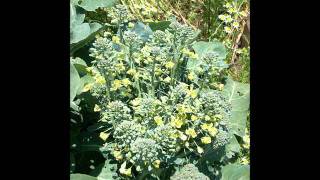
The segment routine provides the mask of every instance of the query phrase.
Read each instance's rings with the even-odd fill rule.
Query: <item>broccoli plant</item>
[[[116,32],[106,32],[97,36],[90,49],[90,55],[93,59],[91,66],[85,68],[86,74],[91,77],[89,81],[85,81],[82,86],[81,92],[89,95],[95,99],[95,103],[91,110],[99,115],[98,122],[92,126],[99,127],[93,131],[99,134],[102,141],[99,151],[109,164],[111,162],[118,165],[112,170],[107,170],[119,174],[117,178],[128,179],[168,179],[171,175],[171,179],[207,179],[221,177],[219,173],[222,167],[233,161],[240,151],[237,137],[244,136],[243,116],[248,108],[248,86],[232,81],[227,75],[228,64],[225,62],[226,52],[223,44],[217,41],[208,42],[196,41],[199,31],[194,30],[188,26],[180,23],[173,17],[165,30],[153,29],[139,21],[134,23],[129,19],[126,7],[121,5],[116,5],[111,12],[114,17],[113,23],[117,28]]]

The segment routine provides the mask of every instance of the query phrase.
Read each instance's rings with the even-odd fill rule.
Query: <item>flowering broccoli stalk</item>
[[[101,114],[101,121],[112,125],[111,131],[103,136],[105,141],[110,140],[113,147],[108,149],[121,166],[121,174],[130,176],[134,173],[156,173],[159,169],[171,167],[178,155],[197,157],[202,157],[206,147],[215,148],[225,145],[229,140],[229,124],[231,107],[220,91],[211,89],[205,82],[212,82],[221,83],[216,76],[220,76],[221,71],[225,68],[225,64],[218,58],[214,52],[209,52],[200,58],[190,47],[197,33],[189,27],[173,20],[168,28],[164,31],[156,30],[147,40],[143,40],[142,36],[132,28],[122,28],[126,15],[122,7],[118,6],[114,11],[119,20],[117,24],[122,26],[117,34],[106,33],[102,36],[97,38],[90,49],[91,55],[94,59],[92,67],[87,68],[88,72],[94,77],[94,81],[85,85],[86,90],[98,99],[98,103],[93,110]],[[188,61],[203,61],[202,66],[203,77],[199,82],[195,81],[195,74],[187,68]],[[182,173],[192,171],[192,165],[188,165]],[[201,173],[191,173],[202,178]]]

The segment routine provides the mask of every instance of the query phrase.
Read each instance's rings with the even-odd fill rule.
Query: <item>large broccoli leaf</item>
[[[144,42],[145,42],[151,37],[149,36],[153,34],[153,33],[150,27],[146,25],[141,22],[136,22],[132,30],[133,32],[137,33]]]
[[[160,21],[158,22],[145,22],[145,24],[147,24],[151,29],[153,31],[159,30],[164,31],[168,28],[169,28],[169,26],[171,22],[169,21]]]
[[[97,178],[95,177],[90,176],[85,174],[81,174],[77,173],[78,174],[70,174],[70,180],[97,180]]]
[[[223,92],[227,98],[227,99],[231,104],[232,108],[231,117],[230,122],[231,120],[231,132],[241,137],[245,135],[246,122],[247,114],[249,109],[250,97],[250,88],[249,84],[245,84],[234,81],[229,77],[226,82]]]
[[[83,23],[85,16],[84,14],[78,14],[74,5],[72,4],[70,4],[70,44],[75,44],[85,40],[87,38],[92,34],[98,31],[98,30],[103,26],[97,23]]]
[[[77,1],[77,5],[88,11],[94,11],[98,8],[103,7],[111,7],[118,1],[116,0],[82,0],[81,2]]]
[[[230,158],[234,156],[236,154],[234,153],[239,153],[240,151],[240,146],[235,136],[233,134],[229,142],[225,147],[226,154],[227,158]]]
[[[225,64],[224,60],[226,57],[227,52],[223,44],[220,42],[216,40],[215,40],[211,42],[208,42],[201,41],[194,43],[192,47],[199,58],[196,60],[189,60],[187,66],[188,69],[194,69],[198,67],[203,63],[202,58],[205,54],[209,53],[213,53],[212,52],[217,54],[218,58],[221,62],[221,64]]]
[[[108,180],[115,179],[115,178],[117,175],[116,171],[117,169],[117,164],[112,164],[111,165],[110,160],[106,160],[105,162],[101,164],[89,174],[98,178],[96,179],[99,180]]]
[[[70,63],[70,103],[72,102],[76,95],[78,90],[81,85],[81,81],[78,73],[76,69],[72,63]]]
[[[232,164],[228,164],[230,165],[223,166],[221,171],[222,175],[221,180],[249,180],[250,178],[250,166],[248,165]]]
[[[226,50],[223,44],[220,42],[216,40],[212,40],[214,41],[208,42],[200,41],[195,43],[192,47],[199,56],[199,58],[203,57],[206,53],[210,52],[214,52],[217,53],[219,59],[225,59],[227,54]]]

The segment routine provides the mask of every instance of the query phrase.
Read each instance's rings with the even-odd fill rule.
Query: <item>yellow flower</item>
[[[193,115],[192,114],[191,119],[192,121],[196,121],[198,118],[197,116]]]
[[[128,26],[129,28],[133,28],[134,27],[134,23],[130,22],[129,21]]]
[[[173,68],[175,64],[172,62],[170,61],[166,63],[165,66],[166,68],[171,69]]]
[[[155,71],[155,75],[159,76],[160,75],[164,72],[160,69],[162,68],[156,68]]]
[[[221,15],[218,16],[219,19],[223,21],[226,19],[226,16],[221,14]]]
[[[122,160],[123,158],[123,157],[120,151],[115,151],[114,150],[113,155],[116,159],[117,160]]]
[[[120,38],[117,36],[113,36],[112,39],[113,42],[117,44],[120,44]]]
[[[207,136],[203,137],[202,136],[201,141],[202,143],[207,144],[211,143],[211,137]]]
[[[224,31],[229,34],[233,32],[232,31],[230,27],[226,26],[225,28],[224,26]]]
[[[127,169],[125,168],[126,166],[126,161],[122,164],[121,165],[121,166],[119,170],[120,173],[125,175],[128,176],[132,176],[132,173],[131,168],[133,167],[131,167]]]
[[[203,148],[202,148],[199,146],[197,146],[197,149],[198,153],[202,154],[204,152]]]
[[[229,8],[232,7],[230,3],[226,3],[224,6],[225,8]]]
[[[183,133],[180,133],[180,139],[184,141],[188,140],[187,139],[187,136]]]
[[[233,21],[232,17],[229,15],[227,15],[225,21],[227,23],[229,23]]]
[[[86,85],[85,85],[82,91],[82,92],[86,92],[92,89],[93,85],[94,84],[90,83]]]
[[[101,109],[96,103],[94,107],[94,112],[98,112],[102,110]]]
[[[109,137],[110,133],[101,132],[99,136],[102,140],[107,141],[105,140]]]
[[[193,98],[193,99],[196,98],[197,94],[197,90],[190,89],[187,94]]]
[[[92,73],[92,72],[94,68],[95,67],[87,67],[86,70],[88,73]]]
[[[177,107],[178,112],[181,114],[188,113],[192,112],[192,111],[190,107],[183,104],[178,104]]]
[[[113,91],[115,91],[121,87],[122,87],[121,81],[116,79],[116,81],[115,79],[110,90]]]
[[[163,80],[163,81],[167,83],[170,83],[171,79],[169,76],[167,77]]]
[[[236,21],[232,23],[232,26],[235,28],[239,28],[239,22]]]
[[[180,128],[181,128],[182,124],[183,126],[183,121],[179,118],[180,119],[176,119],[175,123],[175,127]]]
[[[218,133],[218,130],[214,127],[209,127],[208,130],[209,134],[213,137]]]
[[[153,165],[157,168],[159,168],[160,164],[160,160],[155,160],[153,163]]]
[[[122,84],[126,87],[131,84],[131,81],[127,78],[126,78],[122,80]]]
[[[177,128],[181,128],[181,127],[183,124],[183,122],[181,118],[171,117],[171,120],[170,125]]]
[[[156,116],[155,115],[154,120],[158,126],[163,125],[163,122],[162,117],[158,116]]]
[[[127,71],[127,75],[128,74],[132,76],[134,76],[136,74],[136,70],[134,69],[130,69]]]
[[[190,137],[194,138],[198,135],[197,134],[193,128],[188,128],[185,132],[186,134],[192,136]]]
[[[153,63],[153,59],[151,57],[147,57],[144,62],[147,64],[151,63],[152,61]]]
[[[250,137],[247,135],[246,134],[243,138],[244,143],[243,146],[244,148],[249,149],[250,149]]]
[[[99,74],[98,74],[94,76],[95,82],[102,85],[106,83],[106,81],[104,77]]]
[[[214,116],[214,119],[216,120],[220,120],[224,117],[220,114],[218,114]]]
[[[193,59],[197,59],[199,57],[198,54],[192,52],[189,56],[189,57]]]
[[[188,74],[188,79],[191,80],[191,81],[195,79],[195,73],[192,72]]]
[[[138,106],[140,103],[141,102],[139,98],[135,98],[135,99],[131,101],[131,104],[134,106]]]
[[[208,124],[206,123],[202,125],[201,124],[201,128],[204,130],[207,130],[212,127],[213,127],[213,124],[212,123]]]
[[[247,158],[245,157],[244,156],[241,160],[241,164],[242,164],[246,165],[250,163],[249,162]]]
[[[227,12],[228,10],[228,14],[229,12],[231,14],[236,12],[236,9],[232,7],[228,8]]]
[[[219,90],[223,90],[224,86],[224,84],[219,84],[218,86]]]
[[[125,70],[125,67],[123,63],[119,63],[115,65],[116,70],[120,72]]]
[[[179,134],[175,133],[170,133],[169,136],[170,138],[177,139],[179,136]]]

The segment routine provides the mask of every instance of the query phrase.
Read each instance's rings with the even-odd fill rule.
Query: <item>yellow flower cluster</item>
[[[228,14],[222,14],[217,17],[227,25],[224,27],[224,31],[229,34],[231,34],[232,33],[234,29],[238,29],[240,27],[240,23],[239,23],[243,17],[245,17],[249,14],[245,11],[239,11],[241,7],[236,3],[232,3],[227,2],[224,6],[225,7]]]
[[[214,128],[212,123],[207,124],[207,123],[203,124],[201,126],[202,131],[203,130],[209,132],[209,133],[213,138],[218,132],[218,131],[215,127]]]
[[[82,91],[82,92],[86,92],[92,89],[94,84],[93,83],[89,83],[85,85]]]
[[[127,78],[123,78],[125,79],[119,80],[117,79],[113,81],[112,86],[110,89],[111,91],[115,91],[122,87],[122,86],[127,87],[133,83]]]
[[[120,38],[117,36],[113,36],[112,38],[112,42],[114,42],[116,44],[120,44]]]
[[[201,142],[205,144],[210,144],[211,142],[211,137],[207,136],[201,138]]]
[[[172,69],[174,66],[176,64],[171,61],[170,61],[166,63],[165,66],[167,69]]]
[[[155,116],[154,119],[155,123],[159,126],[164,124],[161,116]]]
[[[181,51],[182,53],[189,57],[193,59],[197,59],[198,58],[198,54],[195,53],[190,51],[191,50],[189,50],[185,48],[184,47]]]
[[[170,125],[177,128],[182,128],[180,127],[184,124],[184,120],[186,119],[182,118],[185,116],[180,116],[174,117],[176,116],[171,116],[171,118]]]
[[[192,128],[188,128],[185,132],[185,133],[193,138],[195,138],[197,135],[196,131]]]
[[[96,83],[100,85],[102,85],[106,83],[106,82],[105,78],[101,75],[99,74],[97,74],[94,76],[95,82]]]

